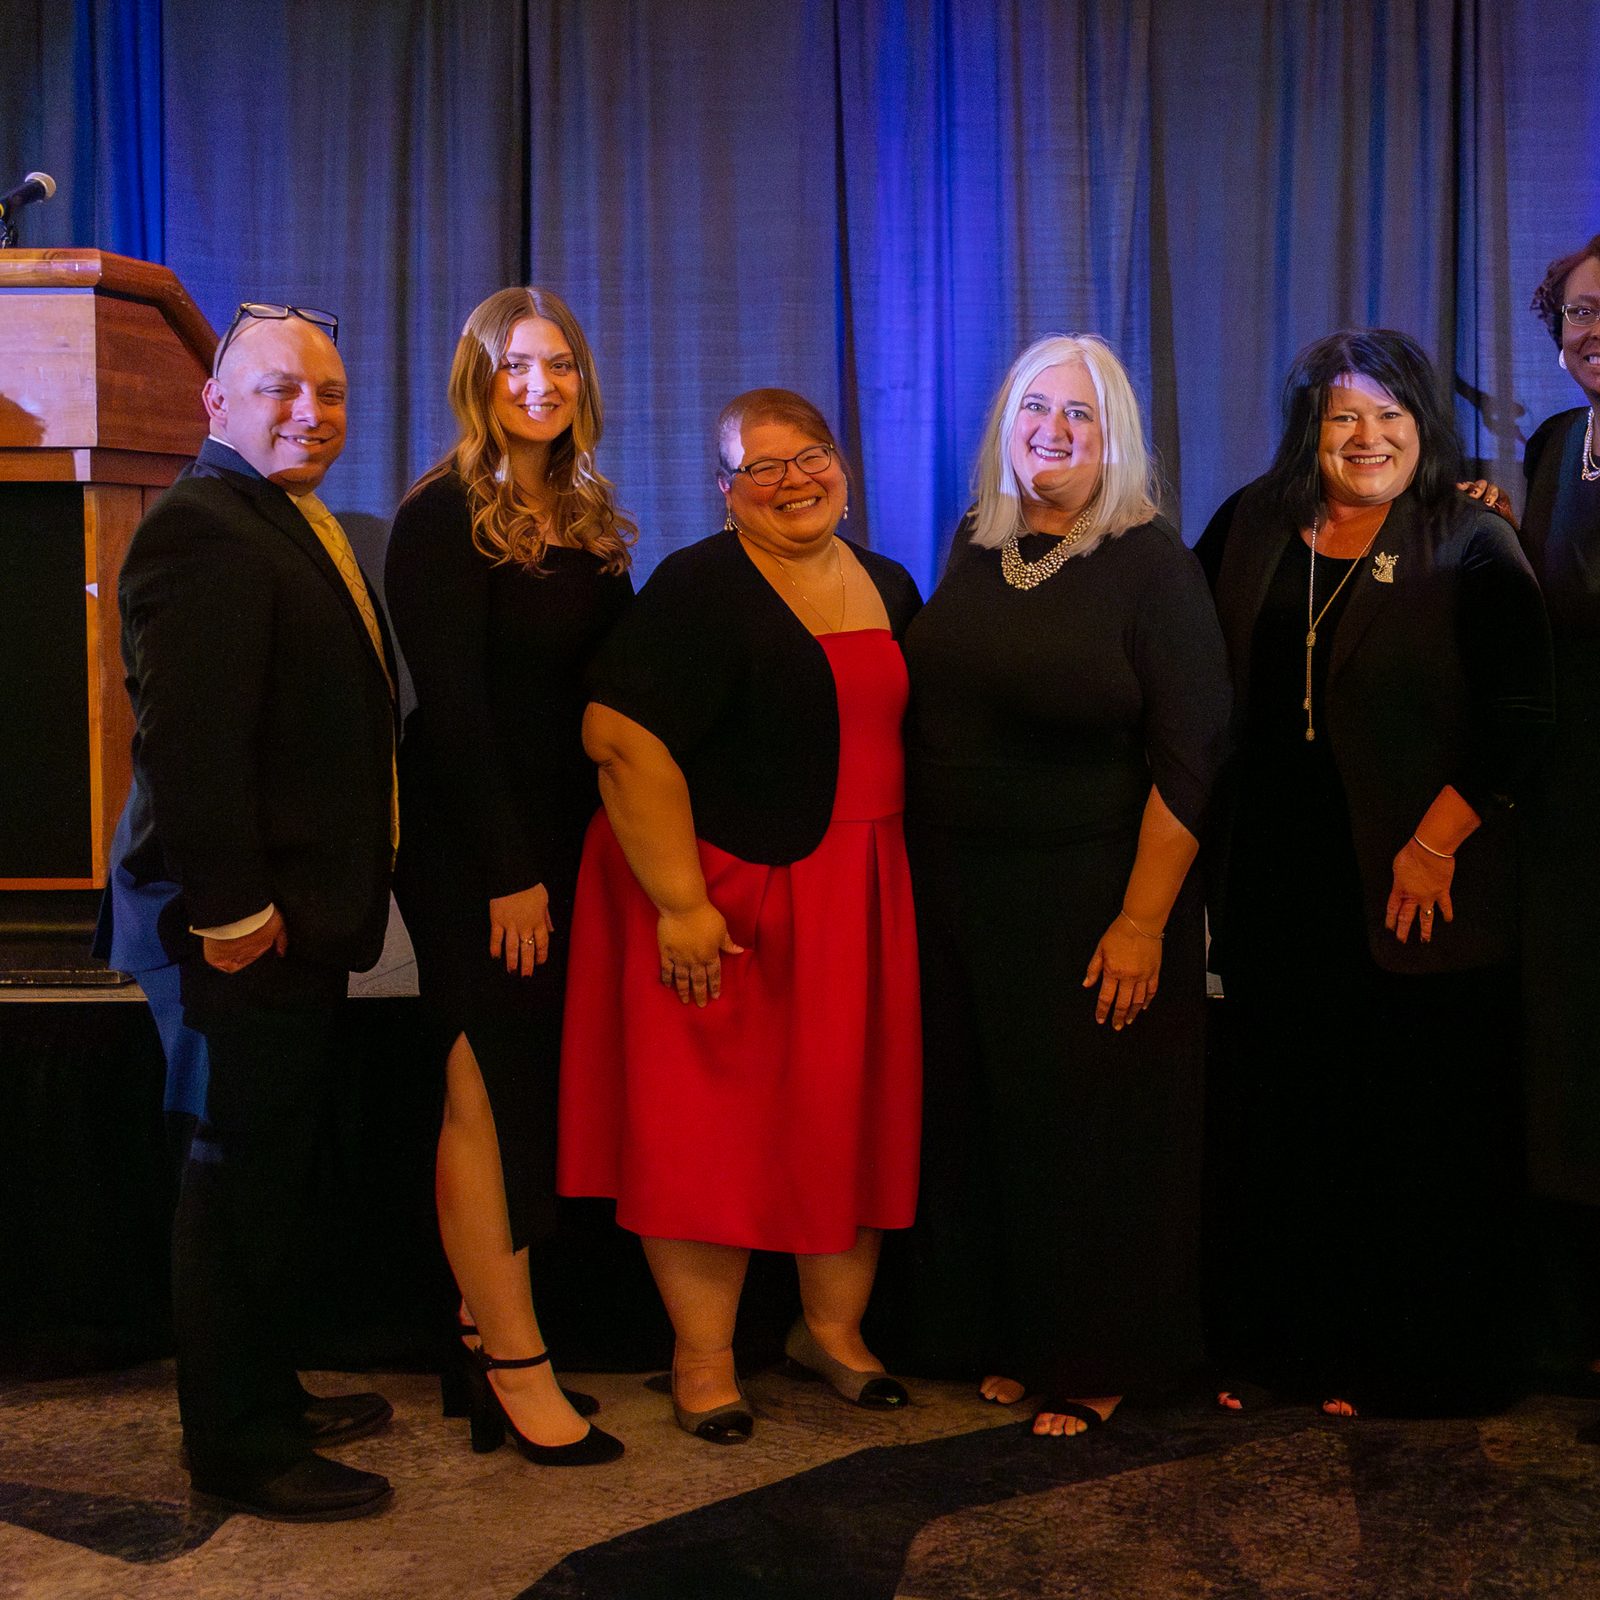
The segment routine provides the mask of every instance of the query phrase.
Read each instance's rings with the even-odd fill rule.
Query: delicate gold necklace
[[[789,570],[789,564],[774,552],[768,552],[778,564],[784,575],[801,599],[823,623],[827,632],[834,633],[842,630],[846,619],[847,605],[842,550],[837,540],[829,537],[835,552],[838,571],[840,616],[837,624],[831,623],[825,614],[810,598],[796,581]]]
[[[1581,458],[1581,476],[1583,482],[1592,482],[1600,480],[1600,459],[1593,456],[1593,443],[1595,420],[1595,409],[1590,406],[1583,443],[1583,452]]]
[[[1317,629],[1345,585],[1371,549],[1385,519],[1381,519],[1360,554],[1356,556],[1342,578],[1320,610],[1313,612],[1317,539],[1320,528],[1320,506],[1313,516],[1310,544],[1311,559],[1308,586],[1305,679],[1305,697],[1302,703],[1308,717],[1304,738],[1309,743],[1316,738],[1313,720],[1313,652],[1318,639]]]
[[[1014,529],[1001,545],[1001,571],[1006,582],[1015,589],[1026,591],[1036,587],[1060,570],[1072,549],[1085,536],[1092,512],[1092,504],[1083,510],[1050,552],[1040,559],[1031,563],[1024,560],[1020,553],[1018,534]]]

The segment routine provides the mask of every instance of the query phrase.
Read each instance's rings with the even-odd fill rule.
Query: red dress
[[[561,1076],[558,1190],[566,1195],[615,1197],[619,1224],[641,1235],[808,1254],[846,1251],[861,1227],[902,1228],[912,1223],[916,1198],[920,1131],[921,1043],[915,926],[902,824],[903,764],[900,731],[908,685],[900,649],[885,629],[819,636],[835,679],[840,729],[838,778],[829,827],[814,852],[789,866],[757,865],[698,842],[709,895],[745,954],[722,957],[722,998],[696,1008],[659,981],[656,910],[635,881],[603,811],[588,830],[574,911]]]

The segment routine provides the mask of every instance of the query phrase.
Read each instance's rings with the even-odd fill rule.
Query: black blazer
[[[1553,723],[1550,639],[1542,598],[1510,525],[1466,496],[1457,495],[1441,528],[1427,529],[1410,490],[1395,501],[1346,603],[1332,640],[1324,724],[1345,791],[1362,884],[1369,949],[1380,967],[1410,973],[1467,969],[1506,960],[1513,951],[1516,916],[1514,841],[1508,816],[1529,763]],[[1234,682],[1235,729],[1248,727],[1253,636],[1258,614],[1286,545],[1297,534],[1256,483],[1234,497],[1217,513],[1196,549],[1213,586]],[[1451,892],[1456,920],[1437,924],[1431,945],[1413,936],[1404,946],[1383,928],[1394,859],[1444,785],[1453,785],[1482,817],[1482,825],[1460,848]],[[1394,557],[1391,582],[1376,581],[1378,552]],[[1226,905],[1216,902],[1212,913],[1226,950]],[[1228,806],[1224,803],[1222,853],[1225,859]]]
[[[835,796],[839,747],[837,696],[831,670],[822,648],[748,556],[735,533],[725,530],[675,552],[660,563],[602,651],[590,675],[590,697],[637,722],[662,740],[686,776],[698,837],[744,860],[770,865],[790,864],[814,851],[826,831]],[[922,602],[912,577],[896,562],[852,543],[850,547],[880,593],[897,642]]]
[[[285,919],[292,952],[310,961],[361,971],[376,963],[384,943],[391,867],[390,802],[395,723],[389,684],[344,580],[290,497],[228,448],[208,440],[195,464],[154,506],[135,533],[119,579],[123,655],[136,722],[132,756],[136,781],[123,866],[135,885],[168,880],[180,891],[161,919],[162,942],[176,960],[198,953],[188,926],[224,926],[275,903]],[[382,640],[391,676],[395,659],[385,629]]]

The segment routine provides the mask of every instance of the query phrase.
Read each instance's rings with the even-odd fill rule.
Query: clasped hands
[[[706,899],[685,912],[661,911],[657,931],[661,984],[674,986],[681,1001],[703,1007],[721,994],[721,956],[743,954],[745,949],[732,939],[722,914]]]
[[[1431,942],[1436,906],[1446,922],[1453,921],[1453,907],[1450,892],[1455,864],[1453,858],[1438,856],[1422,848],[1413,840],[1408,840],[1394,858],[1392,887],[1385,910],[1385,927],[1405,944],[1415,921],[1422,943]]]

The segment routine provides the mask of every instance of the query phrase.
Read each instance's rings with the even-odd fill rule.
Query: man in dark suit
[[[133,790],[120,869],[132,886],[146,886],[161,948],[178,964],[185,1021],[204,1037],[211,1070],[205,1112],[184,1169],[174,1233],[174,1311],[180,1408],[195,1495],[226,1507],[289,1520],[331,1520],[380,1510],[392,1496],[387,1480],[314,1454],[314,1448],[377,1430],[392,1413],[379,1395],[312,1398],[300,1384],[290,1357],[294,1267],[336,1062],[335,1030],[350,971],[371,967],[383,949],[394,844],[394,664],[388,640],[341,529],[314,494],[345,442],[346,375],[333,341],[337,319],[286,307],[251,306],[235,317],[203,394],[211,431],[196,463],[150,512],[135,535],[119,580],[123,652],[136,719]]]

